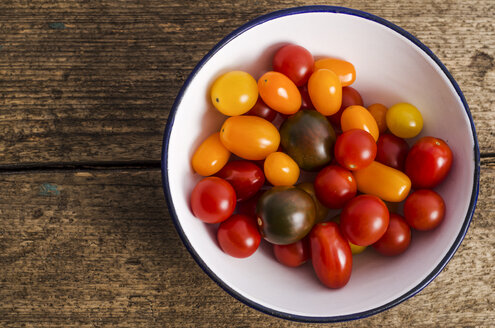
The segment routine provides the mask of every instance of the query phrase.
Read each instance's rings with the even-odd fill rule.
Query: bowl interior
[[[467,219],[474,183],[475,162],[473,132],[461,99],[439,66],[421,49],[399,33],[375,21],[349,14],[326,12],[295,13],[259,23],[236,36],[217,50],[196,72],[178,102],[165,158],[171,198],[178,223],[193,250],[224,285],[249,301],[273,311],[307,317],[330,317],[351,315],[377,309],[405,295],[426,279],[431,279],[439,270],[438,265],[449,260],[448,253],[460,234]],[[251,258],[236,259],[222,253],[215,240],[216,226],[207,226],[192,215],[188,204],[190,192],[200,177],[193,173],[190,163],[192,154],[201,141],[220,127],[226,117],[217,112],[209,101],[209,87],[216,77],[230,70],[245,70],[256,78],[271,68],[270,62],[275,50],[289,41],[305,47],[317,57],[326,56],[341,58],[354,63],[358,77],[353,85],[361,94],[366,106],[376,102],[390,106],[399,102],[411,102],[421,111],[425,123],[421,136],[431,135],[444,139],[453,150],[454,158],[452,169],[448,178],[437,190],[446,201],[446,217],[442,225],[432,232],[414,233],[411,245],[405,254],[394,258],[381,257],[370,249],[354,257],[352,276],[348,285],[341,289],[331,291],[320,284],[312,270],[311,263],[296,269],[286,268],[274,260],[270,246],[265,243]]]

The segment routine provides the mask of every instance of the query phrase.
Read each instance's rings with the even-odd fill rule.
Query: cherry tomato
[[[290,115],[295,113],[301,108],[301,96],[298,88],[288,77],[279,72],[269,71],[259,78],[258,83],[259,94],[263,100],[270,108],[283,114]]]
[[[376,142],[379,136],[379,132],[377,124],[373,117],[367,109],[361,106],[354,105],[349,107],[348,107],[343,111],[341,119],[341,127],[343,132],[353,129],[360,129],[366,131],[371,134]]]
[[[220,139],[220,134],[217,132],[208,137],[205,141],[202,142],[193,155],[191,163],[194,170],[199,174],[203,176],[208,176],[214,174],[220,170],[228,161],[230,157],[230,153],[225,147],[222,143]]]
[[[301,189],[291,186],[276,186],[263,193],[258,202],[256,211],[258,227],[264,239],[273,244],[277,244],[281,245],[290,244],[302,239],[309,233],[314,224],[316,212],[314,203],[310,195]]]
[[[386,121],[388,129],[395,135],[401,138],[412,138],[416,136],[421,132],[423,125],[423,120],[421,114],[417,108],[410,104],[406,103],[399,103],[389,108],[386,114]]]
[[[279,262],[287,266],[292,267],[297,267],[305,263],[310,257],[310,253],[309,238],[303,238],[303,239],[291,244],[285,245],[273,245],[273,249],[275,257]]]
[[[330,165],[321,170],[316,177],[314,182],[315,194],[320,202],[327,207],[335,209],[344,207],[345,203],[355,196],[357,191],[356,182],[352,173],[336,165]]]
[[[257,203],[264,191],[260,190],[253,196],[243,201],[237,202],[236,209],[236,213],[246,215],[250,217],[256,217],[256,209]]]
[[[232,185],[236,193],[237,201],[242,201],[251,197],[263,186],[265,179],[263,172],[257,165],[251,162],[243,160],[235,160],[237,161],[232,161],[226,164],[216,175],[217,176],[224,179]]]
[[[301,109],[314,109],[314,107],[311,101],[307,87],[307,85],[303,85],[303,86],[298,88],[300,92],[302,101],[301,105]]]
[[[205,223],[217,223],[225,220],[232,215],[235,208],[236,201],[236,197],[234,189],[228,182],[223,179],[216,177],[206,177],[197,183],[191,194],[191,208],[194,215]]]
[[[368,246],[376,242],[384,235],[389,223],[389,212],[382,200],[375,196],[371,195],[360,195],[349,201],[345,206],[341,214],[341,219],[340,226],[345,237],[353,244],[361,246]]]
[[[371,134],[363,130],[357,129],[353,129],[344,132],[337,138],[334,149],[335,157],[338,163],[343,167],[351,171],[361,169],[367,166],[374,161],[377,151],[377,146]]]
[[[312,74],[308,82],[308,90],[311,101],[317,111],[326,116],[334,114],[340,109],[342,102],[342,86],[338,76],[334,72],[327,69],[319,69]]]
[[[443,220],[445,213],[445,204],[441,196],[433,190],[425,189],[421,189],[412,193],[406,200],[404,204],[404,215],[407,222],[413,229],[424,231],[431,230],[437,227]]]
[[[377,123],[379,131],[380,134],[385,132],[387,130],[386,115],[387,111],[388,111],[387,107],[382,104],[376,103],[376,104],[369,105],[368,110],[371,114]]]
[[[257,116],[262,118],[270,122],[271,122],[276,118],[277,112],[272,109],[265,104],[261,98],[258,98],[257,102],[256,103],[253,108],[250,109],[246,114],[246,115]]]
[[[405,161],[409,150],[409,146],[406,141],[392,134],[387,133],[380,136],[377,142],[377,148],[376,161],[396,169],[403,171],[404,169]]]
[[[392,202],[400,202],[406,198],[411,188],[411,182],[407,175],[400,171],[375,161],[364,168],[359,170],[353,171],[354,176],[356,180],[358,190],[363,193],[370,194],[380,197],[382,200]]]
[[[355,89],[351,87],[347,86],[342,88],[342,103],[340,108],[338,112],[330,116],[329,117],[330,122],[336,126],[340,127],[342,113],[347,107],[355,105],[363,106],[363,101],[361,96],[359,92]]]
[[[255,79],[248,73],[241,71],[232,71],[222,75],[216,79],[211,88],[211,100],[214,106],[223,114],[230,116],[242,115],[250,110],[256,103],[258,96],[258,87]]]
[[[409,225],[405,221],[400,215],[391,213],[388,227],[385,233],[377,242],[372,245],[375,250],[384,255],[389,256],[393,256],[398,255],[406,251],[409,246],[411,239],[411,231]]]
[[[264,170],[266,178],[272,185],[277,186],[290,186],[296,183],[299,177],[300,170],[297,164],[291,157],[286,154],[282,152],[274,152],[269,155],[265,160],[264,165]]]
[[[302,86],[307,82],[313,70],[314,60],[312,55],[306,48],[293,44],[289,44],[280,48],[275,54],[273,60],[273,70],[285,75],[294,82],[296,86]]]
[[[441,139],[430,137],[423,137],[414,144],[407,156],[405,166],[405,172],[411,180],[414,188],[433,188],[444,180],[451,168],[453,157],[452,152],[448,145]]]
[[[349,243],[351,250],[352,254],[355,255],[362,253],[367,247],[365,246],[361,246],[353,244],[350,241]]]
[[[311,257],[314,270],[320,281],[326,286],[330,288],[340,288],[346,285],[350,279],[352,268],[352,253],[348,242],[342,234],[337,224],[333,222],[324,222],[315,225],[309,235],[311,252]]]
[[[353,64],[349,62],[342,60],[334,58],[322,58],[324,59],[317,60],[314,65],[316,70],[321,69],[328,69],[334,72],[339,78],[343,86],[348,86],[352,84],[355,80],[356,76],[356,72]]]
[[[217,232],[217,240],[222,250],[226,253],[237,258],[245,258],[250,256],[257,250],[261,240],[261,236],[255,223],[254,219],[244,215],[234,214],[219,225]]]
[[[244,159],[253,160],[260,160],[264,159],[271,153],[278,149],[280,142],[280,134],[276,127],[271,123],[266,120],[256,116],[243,116],[229,117],[222,126],[220,132],[220,139],[225,147],[234,154]]]

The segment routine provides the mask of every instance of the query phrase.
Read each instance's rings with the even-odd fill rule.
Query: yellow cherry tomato
[[[297,181],[300,174],[300,170],[297,164],[291,157],[286,154],[282,152],[273,152],[267,156],[264,162],[264,171],[266,179],[274,186],[290,186],[294,185]]]
[[[211,100],[213,104],[222,114],[230,116],[242,115],[247,112],[256,104],[258,97],[258,89],[256,81],[250,74],[242,71],[232,71],[222,75],[216,79],[211,88]]]
[[[223,167],[228,161],[231,153],[225,148],[220,139],[220,133],[216,132],[211,135],[199,145],[192,157],[192,167],[197,173],[203,176],[208,176],[216,173],[223,168]]]
[[[353,105],[346,108],[343,112],[341,118],[341,127],[343,132],[353,129],[360,129],[366,131],[371,134],[376,142],[379,136],[379,131],[377,123],[369,111],[365,108],[361,106],[357,105]]]
[[[258,82],[258,87],[260,96],[265,103],[271,108],[283,114],[290,115],[296,113],[301,106],[302,100],[299,90],[295,84],[288,77],[283,74],[278,72],[270,71],[261,76]]]
[[[350,241],[349,243],[351,250],[352,254],[355,255],[362,253],[366,248],[366,246],[361,246],[353,244]]]
[[[353,172],[357,185],[358,191],[367,194],[375,195],[385,201],[392,202],[400,202],[406,198],[411,188],[411,182],[407,175],[400,171],[375,161],[364,168]]]
[[[412,138],[416,136],[421,132],[423,125],[423,121],[422,116],[418,109],[412,105],[407,103],[399,103],[389,108],[386,115],[386,121],[388,129],[396,136],[402,138]]]
[[[356,71],[354,66],[352,63],[342,60],[334,58],[322,58],[324,59],[317,60],[314,65],[314,70],[323,69],[328,69],[334,72],[339,78],[343,86],[348,86],[352,84],[355,80],[356,76]]]
[[[376,104],[369,105],[368,110],[371,114],[377,123],[378,128],[380,134],[384,133],[387,129],[386,119],[387,107],[382,104],[376,103]]]
[[[332,115],[338,112],[342,103],[342,85],[338,76],[333,71],[326,69],[317,69],[310,77],[308,83],[308,92],[312,103],[317,111],[326,116]]]
[[[231,152],[244,159],[251,160],[261,160],[266,158],[270,153],[274,152],[278,149],[280,142],[280,134],[276,127],[268,121],[260,117],[243,115],[244,116],[234,116],[227,119],[222,126],[220,132],[220,139],[223,145]]]

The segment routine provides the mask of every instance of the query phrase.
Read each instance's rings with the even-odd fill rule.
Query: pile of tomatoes
[[[335,58],[323,58],[315,61],[308,49],[290,43],[278,49],[273,59],[273,70],[265,73],[257,81],[247,72],[233,70],[217,78],[211,87],[211,100],[216,109],[227,116],[220,130],[203,141],[192,157],[192,168],[205,178],[199,181],[192,192],[190,202],[193,214],[205,223],[218,224],[217,239],[223,252],[238,258],[248,257],[256,251],[262,239],[272,244],[275,258],[284,265],[296,267],[310,260],[317,276],[323,284],[331,288],[340,288],[349,282],[352,266],[352,256],[362,252],[368,245],[381,254],[392,256],[405,252],[411,241],[411,228],[422,231],[435,229],[445,217],[445,201],[433,189],[446,178],[452,163],[452,151],[443,140],[433,137],[422,137],[410,148],[405,139],[416,137],[422,131],[423,121],[420,111],[409,103],[400,103],[388,108],[381,104],[373,104],[365,108],[359,92],[350,86],[356,80],[356,71],[351,63]]]

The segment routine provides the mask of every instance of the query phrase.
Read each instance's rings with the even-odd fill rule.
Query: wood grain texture
[[[235,28],[260,15],[274,10],[310,3],[305,1],[207,1],[203,2],[167,0],[55,1],[4,0],[0,2],[0,125],[0,164],[50,162],[159,160],[162,135],[169,111],[181,85],[196,63],[222,38]],[[331,3],[368,11],[382,17],[408,30],[433,50],[453,74],[466,96],[475,120],[482,153],[495,153],[494,135],[495,45],[494,2],[489,0],[451,1],[443,2],[422,0],[404,1],[374,1],[354,0]],[[315,1],[310,4],[329,4],[325,1]]]
[[[306,4],[331,4],[325,1],[264,0],[260,1],[124,0],[1,0],[0,5],[0,191],[0,327],[322,327],[286,321],[257,312],[232,298],[203,273],[187,252],[174,229],[164,200],[158,167],[163,131],[172,103],[182,84],[197,62],[222,38],[234,29],[256,17],[274,10]],[[387,19],[414,34],[437,55],[458,82],[470,106],[477,130],[483,158],[478,206],[467,236],[456,254],[439,276],[418,295],[386,312],[358,321],[332,325],[336,327],[491,327],[495,321],[494,225],[495,211],[495,3],[491,0],[445,1],[421,0],[379,1],[349,0],[330,3],[363,10]]]
[[[264,315],[235,300],[214,283],[195,263],[182,244],[173,226],[162,194],[160,174],[158,170],[145,171],[104,171],[54,172],[0,175],[0,190],[4,191],[0,201],[0,264],[0,327],[276,327],[320,327],[320,325],[305,325]],[[495,274],[493,267],[495,242],[493,238],[495,210],[495,163],[489,161],[483,165],[478,208],[466,238],[453,258],[437,278],[416,296],[384,313],[365,319],[348,323],[336,324],[335,327],[426,327],[439,326],[450,327],[491,326],[495,320]]]

